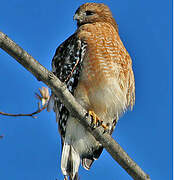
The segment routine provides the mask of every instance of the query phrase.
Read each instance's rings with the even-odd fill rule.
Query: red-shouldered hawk
[[[75,97],[78,102],[92,115],[103,121],[103,125],[109,127],[109,132],[112,133],[118,120],[120,115],[129,108],[133,107],[135,99],[135,92],[134,77],[132,69],[132,61],[119,36],[118,32],[118,28],[110,10],[107,6],[101,3],[87,3],[80,6],[75,13],[74,18],[77,22],[78,27],[75,33],[58,47],[52,62],[53,73],[63,82],[66,83],[68,89]],[[59,131],[61,135],[62,143],[62,148],[61,169],[65,178],[78,179],[78,172],[80,161],[85,169],[89,169],[94,161],[99,157],[103,149],[100,143],[96,141],[94,137],[80,124],[76,118],[72,116],[66,108],[56,96],[52,95],[52,99],[54,99],[54,110],[56,113],[56,119],[59,125]]]

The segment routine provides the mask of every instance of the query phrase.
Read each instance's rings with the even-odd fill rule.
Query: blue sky
[[[172,70],[172,2],[163,0],[148,0],[144,1],[136,0],[109,1],[105,0],[96,2],[103,2],[109,6],[118,24],[121,38],[128,51],[132,57],[136,83],[136,103],[133,111],[125,114],[120,120],[113,135],[116,140],[144,171],[148,173],[152,179],[165,180],[172,179]],[[3,134],[4,138],[0,140],[0,179],[5,180],[50,180],[63,179],[60,169],[60,157],[61,145],[54,113],[42,112],[37,119],[26,117],[20,117],[16,118],[0,116],[0,135]],[[28,52],[42,64],[49,69],[51,69],[51,61],[57,46],[72,34],[76,30],[76,25],[73,21],[73,15],[78,6],[86,2],[93,2],[83,0],[73,1],[53,0],[49,1],[33,0],[28,1],[20,0],[11,1],[7,0],[1,2],[0,21],[0,29]],[[0,49],[0,80],[1,84],[0,95],[0,110],[13,113],[26,113],[34,111],[37,107],[37,101],[34,97],[34,93],[38,91],[38,88],[44,85],[36,80],[33,76],[7,54]],[[80,168],[80,177],[82,180],[93,179],[127,180],[131,178],[111,157],[105,150],[97,161],[96,161],[89,172]]]

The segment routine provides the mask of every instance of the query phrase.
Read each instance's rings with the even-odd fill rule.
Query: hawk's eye
[[[94,12],[90,11],[86,11],[86,16],[90,16],[94,14]]]

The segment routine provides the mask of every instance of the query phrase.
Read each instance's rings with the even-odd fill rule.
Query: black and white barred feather
[[[80,73],[82,69],[83,57],[85,53],[85,50],[86,44],[78,39],[76,35],[77,34],[74,34],[71,36],[64,42],[58,47],[52,61],[52,70],[54,74],[55,75],[63,82],[67,85],[68,90],[73,94],[76,87],[77,87],[80,74]],[[69,116],[69,112],[65,106],[61,102],[57,97],[54,97],[54,110],[56,114],[56,119],[58,122],[59,127],[59,131],[61,135],[62,140],[64,139],[66,130],[66,126],[67,120]]]

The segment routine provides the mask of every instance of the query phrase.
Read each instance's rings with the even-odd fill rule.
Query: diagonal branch
[[[15,43],[4,34],[5,33],[0,32],[0,48],[1,48],[13,57],[23,66],[29,71],[40,81],[44,82],[61,100],[65,105],[72,115],[76,117],[91,133],[96,139],[98,141],[99,141],[115,160],[122,166],[133,179],[138,180],[150,180],[150,177],[135,163],[121,147],[108,133],[104,132],[104,129],[101,127],[94,129],[91,128],[91,119],[86,110],[81,107],[82,106],[78,104],[75,99],[66,87],[66,85],[59,80],[53,73],[49,71],[24,50]]]

